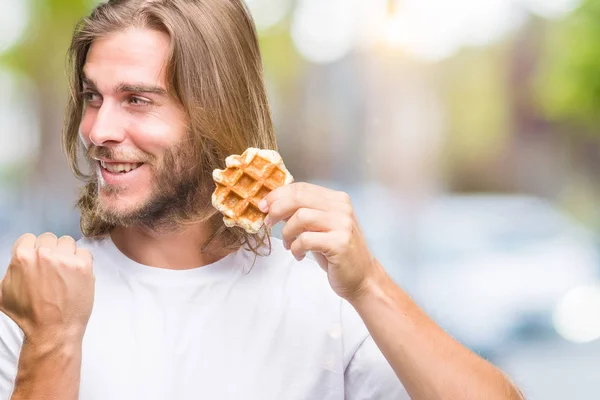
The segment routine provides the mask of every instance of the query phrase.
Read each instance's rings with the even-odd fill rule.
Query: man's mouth
[[[126,163],[112,162],[100,161],[101,167],[111,173],[116,174],[125,174],[140,167],[144,163]]]

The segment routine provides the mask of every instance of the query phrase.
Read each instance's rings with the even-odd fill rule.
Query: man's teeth
[[[107,163],[103,161],[100,162],[100,163],[102,167],[112,173],[125,173],[135,169],[142,165],[139,163]]]

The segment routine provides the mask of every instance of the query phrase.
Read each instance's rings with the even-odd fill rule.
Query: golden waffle
[[[223,221],[228,228],[236,225],[241,227],[249,233],[255,233],[259,231],[266,215],[258,209],[258,203],[269,193],[277,187],[293,182],[293,177],[286,168],[281,157],[276,151],[249,148],[241,155],[232,155],[226,158],[226,170],[214,169],[213,178],[216,184],[216,188],[212,196],[212,205],[224,215]]]

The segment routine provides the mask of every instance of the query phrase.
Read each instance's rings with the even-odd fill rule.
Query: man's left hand
[[[308,252],[312,251],[319,265],[327,272],[329,281],[334,291],[340,296],[350,301],[360,297],[367,289],[373,277],[380,272],[380,268],[370,251],[358,223],[348,194],[305,183],[294,183],[277,188],[267,195],[259,205],[262,211],[268,213],[264,223],[271,227],[281,221],[285,222],[282,234],[285,248],[291,251],[297,260],[302,260]]]

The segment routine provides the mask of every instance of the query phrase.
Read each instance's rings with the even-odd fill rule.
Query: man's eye
[[[137,106],[146,106],[151,104],[151,102],[149,100],[135,96],[132,96],[129,101],[130,101],[130,104]]]
[[[82,98],[85,103],[90,104],[94,103],[95,104],[99,103],[102,99],[100,95],[97,93],[89,91],[84,91],[81,95]]]

